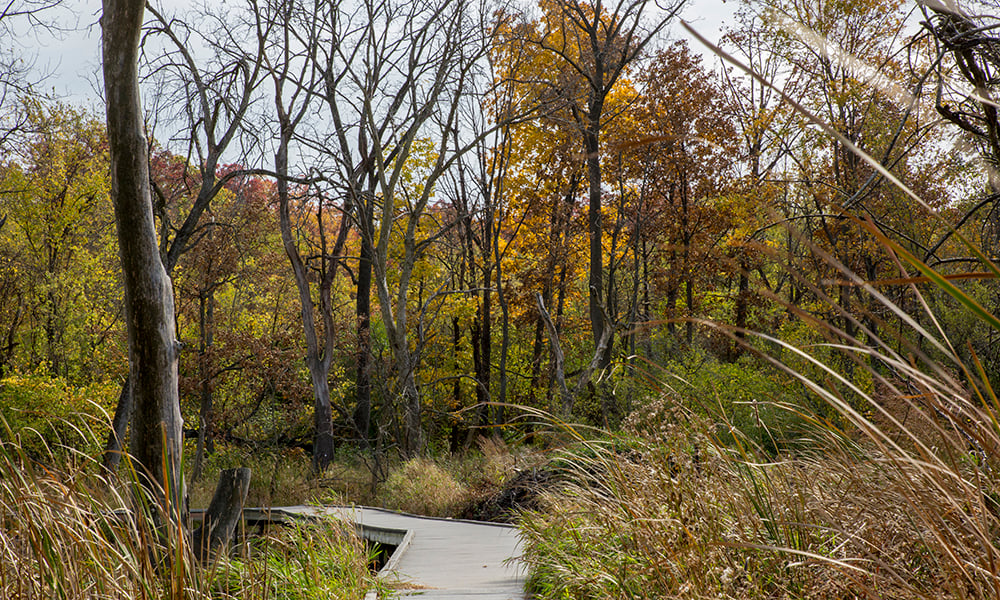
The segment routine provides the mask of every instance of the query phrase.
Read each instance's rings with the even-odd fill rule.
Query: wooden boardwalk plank
[[[520,561],[520,542],[515,528],[505,525],[413,516],[382,509],[363,507],[324,507],[299,506],[274,509],[301,515],[330,515],[363,525],[412,532],[409,544],[393,561],[394,571],[389,580],[399,591],[399,595],[416,595],[425,600],[472,598],[476,600],[521,600],[526,597],[524,591],[525,575],[523,565]]]

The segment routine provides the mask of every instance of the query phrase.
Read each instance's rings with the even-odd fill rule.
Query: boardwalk
[[[285,512],[303,515],[330,515],[352,521],[367,528],[396,531],[398,538],[406,538],[383,572],[389,583],[403,596],[419,594],[421,600],[468,598],[475,600],[520,600],[524,598],[524,570],[517,558],[520,553],[516,529],[503,525],[418,517],[374,508],[315,507],[300,506],[280,509]]]

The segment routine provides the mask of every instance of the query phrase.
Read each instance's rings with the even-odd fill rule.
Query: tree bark
[[[729,359],[734,362],[743,354],[746,336],[745,331],[748,323],[749,285],[749,265],[746,259],[742,254],[743,250],[738,251],[742,253],[739,262],[739,269],[737,293],[735,301],[735,314],[734,323],[736,328],[733,348]]]
[[[501,344],[500,348],[498,392],[494,400],[500,404],[497,410],[497,423],[506,424],[507,420],[506,410],[508,381],[507,366],[510,342],[510,324],[509,307],[503,287],[502,257],[499,248],[499,226],[496,232],[493,244],[495,261],[497,294],[497,298],[501,311]]]
[[[199,305],[199,332],[200,336],[199,361],[200,395],[199,427],[191,479],[193,483],[200,479],[205,455],[214,451],[214,445],[212,429],[212,414],[214,401],[213,392],[213,386],[209,353],[214,343],[214,290],[210,290],[201,294]]]
[[[293,237],[290,210],[290,196],[288,186],[288,146],[291,139],[291,127],[286,115],[282,115],[279,119],[282,123],[282,131],[275,159],[279,205],[279,222],[283,246],[292,268],[300,300],[300,308],[307,348],[306,364],[309,370],[314,394],[314,429],[313,468],[317,471],[322,471],[332,462],[334,453],[332,429],[332,412],[328,378],[331,344],[329,340],[331,333],[328,328],[326,335],[328,341],[325,353],[320,350],[308,274]]]
[[[588,286],[589,312],[595,349],[604,334],[605,328],[611,326],[604,321],[604,312],[602,308],[602,291],[604,287],[603,256],[603,245],[602,194],[601,185],[602,179],[599,142],[600,118],[602,111],[602,104],[591,109],[596,115],[584,134],[589,189],[588,194],[589,268]],[[602,356],[601,369],[610,364],[610,352],[606,362]]]
[[[490,417],[490,412],[488,404],[492,400],[490,390],[492,337],[491,328],[492,301],[491,286],[492,264],[487,263],[483,270],[482,293],[481,302],[478,308],[476,317],[477,323],[473,325],[474,367],[477,382],[476,393],[477,403],[481,405],[478,426],[485,431],[491,426]]]
[[[565,380],[564,357],[556,328],[543,302],[541,295],[536,292],[536,301],[540,317],[546,325],[550,339],[550,345],[554,367],[554,376],[559,389],[561,401],[560,407],[562,416],[567,417],[571,415],[574,403],[574,396],[569,390]]]
[[[358,272],[356,292],[357,343],[356,360],[356,406],[353,417],[356,429],[363,448],[369,448],[371,444],[371,339],[370,328],[371,308],[370,303],[372,279],[371,221],[366,221],[360,224],[370,233],[362,235],[362,244]],[[367,215],[371,215],[371,210],[367,208],[362,212]]]
[[[113,201],[123,276],[133,398],[132,427],[130,450],[141,478],[162,502],[170,519],[182,524],[185,493],[181,464],[182,421],[179,406],[177,362],[178,353],[175,331],[172,285],[160,259],[152,210],[147,152],[138,82],[138,55],[144,8],[144,0],[104,0],[101,20],[104,79]]]
[[[414,375],[414,367],[410,353],[399,353],[396,366],[399,371],[398,380],[404,407],[404,424],[403,449],[405,457],[415,457],[423,453],[425,446],[424,434],[422,426],[422,417],[421,402]]]
[[[228,545],[241,519],[243,507],[247,497],[251,478],[251,471],[248,467],[222,470],[213,498],[205,514],[203,524],[193,533],[193,546],[196,556],[203,562],[210,560],[220,549]]]
[[[102,466],[106,473],[112,474],[116,473],[121,460],[128,423],[131,418],[132,408],[131,380],[127,376],[122,385],[115,412],[112,419],[111,430],[104,452],[102,460]]]

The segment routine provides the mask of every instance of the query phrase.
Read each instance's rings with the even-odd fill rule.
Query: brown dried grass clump
[[[715,427],[703,421],[665,426],[661,436],[629,439],[634,448],[627,461],[609,446],[587,442],[567,460],[579,466],[578,482],[548,495],[545,510],[524,514],[521,522],[534,592],[541,598],[901,598],[993,597],[998,578],[990,571],[997,520],[968,486],[946,474],[886,457],[870,447],[835,436],[816,445],[817,453],[771,459],[747,448],[721,446],[715,440]],[[607,476],[597,483],[590,474],[598,469]]]
[[[397,469],[391,472],[380,490],[381,499],[385,507],[415,514],[440,517],[454,516],[467,501],[469,490],[449,472],[432,460],[425,458],[415,458],[405,462]]]

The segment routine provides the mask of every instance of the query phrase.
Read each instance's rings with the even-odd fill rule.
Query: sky
[[[98,24],[101,7],[101,0],[63,0],[65,6],[50,14],[62,31],[54,35],[44,32],[19,31],[14,42],[29,55],[34,55],[35,71],[47,75],[40,88],[69,103],[86,107],[100,113],[100,28]],[[681,16],[694,28],[711,41],[718,41],[722,27],[730,20],[738,0],[689,0]],[[193,4],[192,0],[165,0],[157,3],[169,12],[182,9]],[[680,26],[674,25],[671,30],[674,37],[687,37]],[[704,51],[697,42],[691,41],[691,47],[697,52]]]
[[[11,40],[13,51],[27,57],[33,64],[36,78],[42,75],[41,89],[74,103],[93,103],[97,97],[94,87],[97,83],[96,75],[99,68],[99,29],[97,22],[101,3],[90,0],[64,0],[64,5],[48,11],[44,16],[45,20],[55,26],[55,31],[27,28],[22,20],[15,23],[15,40]]]

